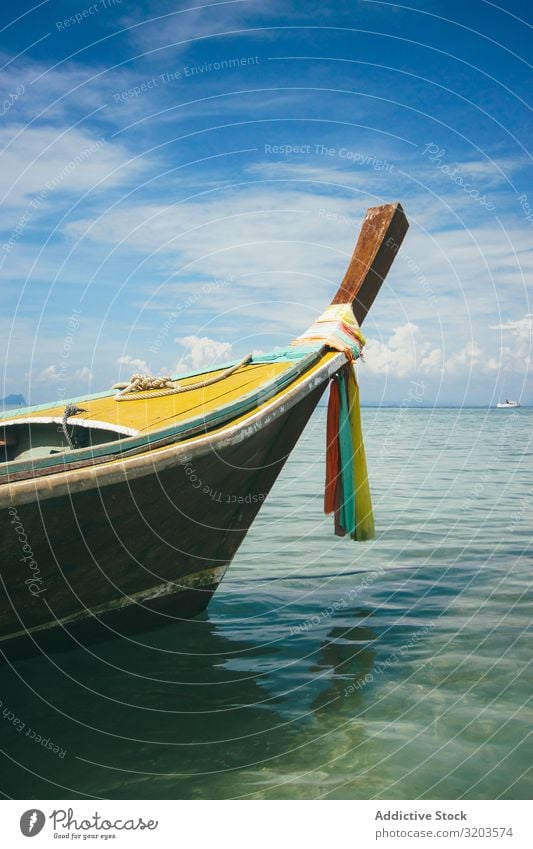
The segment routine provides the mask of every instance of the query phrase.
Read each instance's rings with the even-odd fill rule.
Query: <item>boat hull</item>
[[[148,464],[146,473],[101,487],[97,485],[45,499],[29,501],[1,510],[0,525],[4,549],[0,611],[0,649],[18,652],[55,649],[150,629],[181,619],[189,619],[205,609],[304,428],[328,380],[324,381],[275,419],[250,431],[242,440],[187,455],[177,451],[175,463],[167,463],[162,470]]]

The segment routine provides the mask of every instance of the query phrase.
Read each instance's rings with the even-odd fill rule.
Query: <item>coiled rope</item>
[[[238,370],[252,361],[252,356],[251,352],[238,363],[226,369],[218,375],[193,384],[183,385],[175,382],[168,376],[157,377],[139,374],[132,375],[128,384],[115,384],[112,388],[121,390],[115,397],[115,401],[140,400],[173,395],[203,388],[223,380],[232,375]]]

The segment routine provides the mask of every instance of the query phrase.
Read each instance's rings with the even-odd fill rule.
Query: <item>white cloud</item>
[[[512,320],[492,326],[488,329],[502,331],[502,343],[500,357],[501,364],[504,371],[511,370],[526,372],[533,372],[533,313],[528,313],[522,319]]]
[[[53,193],[56,197],[58,192],[69,192],[78,195],[99,185],[99,189],[108,189],[122,183],[140,170],[141,162],[130,163],[130,155],[122,145],[104,140],[77,128],[61,127],[25,127],[13,124],[0,129],[0,144],[3,166],[0,172],[0,195],[4,206],[14,207],[27,206],[26,214],[30,219],[42,209]],[[17,132],[21,133],[13,144],[9,144]]]
[[[64,231],[72,238],[84,237],[105,246],[110,244],[153,255],[150,260],[173,276],[173,283],[182,288],[198,275],[205,279],[225,277],[235,279],[243,300],[254,300],[259,289],[268,300],[297,301],[321,309],[332,294],[347,265],[357,235],[354,220],[361,221],[365,208],[365,201],[318,195],[296,189],[253,185],[242,189],[225,188],[223,192],[215,191],[201,201],[190,200],[177,204],[145,204],[113,209],[96,219],[85,219],[69,222]],[[288,322],[290,316],[279,311],[277,321]],[[332,222],[326,219],[327,214],[333,215]]]
[[[364,350],[366,366],[370,372],[403,378],[416,372],[422,372],[426,374],[437,373],[442,369],[442,351],[437,348],[432,348],[430,343],[423,340],[419,327],[410,321],[403,325],[395,328],[393,333],[385,343],[374,339],[369,339]]]
[[[369,372],[400,378],[404,378],[416,373],[436,376],[442,374],[446,377],[453,377],[475,373],[479,375],[511,370],[522,373],[533,370],[532,346],[533,328],[533,314],[528,314],[522,318],[493,326],[488,329],[505,331],[512,344],[504,344],[497,350],[486,347],[472,339],[446,355],[441,347],[435,347],[423,337],[419,327],[410,322],[395,328],[393,333],[386,342],[373,339],[369,339],[364,351],[366,366]]]
[[[445,372],[452,374],[468,373],[472,371],[481,372],[489,372],[498,370],[498,362],[495,358],[490,356],[480,345],[473,341],[469,341],[460,349],[448,356],[444,364],[444,368]]]
[[[66,235],[106,245],[120,246],[151,255],[150,261],[173,276],[176,286],[190,285],[191,276],[213,277],[234,276],[241,287],[244,283],[249,290],[265,289],[265,274],[269,274],[268,289],[270,297],[288,296],[288,277],[290,273],[290,297],[321,309],[343,274],[354,245],[362,218],[371,200],[366,196],[343,196],[333,184],[338,175],[334,167],[330,173],[331,184],[326,183],[327,168],[319,185],[305,182],[310,176],[308,166],[291,167],[293,175],[302,179],[303,183],[257,183],[238,188],[225,186],[223,191],[212,190],[200,199],[186,199],[177,204],[125,204],[110,210],[101,216],[70,221],[65,228]],[[432,315],[445,321],[446,305],[453,301],[452,320],[457,318],[457,298],[463,298],[478,314],[479,298],[491,299],[488,312],[494,314],[499,296],[498,284],[524,289],[529,271],[533,271],[530,231],[524,226],[505,227],[496,223],[468,228],[448,214],[443,217],[442,203],[432,200],[430,207],[422,194],[405,206],[412,225],[378,301],[379,306],[390,288],[406,304],[404,294],[411,299],[410,321],[420,321],[419,311],[429,305]],[[445,229],[432,233],[427,229],[444,225]],[[313,281],[303,275],[314,273]]]
[[[133,78],[133,74],[126,69],[100,75],[95,67],[76,62],[68,63],[59,63],[56,68],[50,68],[50,62],[33,61],[27,53],[22,61],[8,63],[13,59],[13,55],[4,51],[0,55],[0,63],[5,66],[3,70],[3,87],[6,92],[14,92],[23,90],[6,117],[24,121],[32,121],[38,114],[43,122],[75,122],[80,114],[85,115],[101,107],[105,101],[106,93],[115,83],[117,76]],[[114,113],[101,115],[106,120],[113,119]]]
[[[460,162],[456,162],[450,165],[451,170],[469,177],[476,177],[484,180],[484,187],[489,182],[504,182],[507,175],[528,165],[527,160],[519,157],[509,158],[490,158],[479,160],[475,160]]]
[[[218,33],[233,32],[245,29],[248,21],[255,19],[259,24],[265,17],[270,20],[279,5],[278,0],[256,0],[252,3],[235,0],[231,2],[207,3],[202,0],[192,0],[185,9],[179,9],[150,20],[142,15],[142,26],[133,26],[128,35],[134,46],[139,47],[146,53],[171,45],[173,59],[182,58],[190,47],[194,47],[199,39]],[[126,27],[138,24],[141,19],[139,11],[124,16],[121,20],[122,27]],[[264,33],[258,32],[257,37],[273,39],[271,32],[266,28]],[[227,48],[223,47],[223,55],[227,54]]]
[[[314,183],[313,192],[320,193],[346,187],[359,187],[368,192],[382,184],[383,180],[382,171],[390,172],[391,164],[384,155],[380,158],[378,153],[353,153],[360,157],[355,164],[345,158],[339,156],[338,151],[344,151],[348,149],[339,145],[335,157],[322,157],[318,155],[291,159],[274,159],[253,164],[247,169],[248,173],[265,180],[292,180]]]
[[[87,367],[83,367],[76,370],[74,374],[75,378],[81,381],[90,381],[93,377],[91,370]]]
[[[223,362],[231,357],[232,351],[232,344],[212,339],[206,336],[202,337],[191,335],[174,340],[186,348],[185,356],[180,359],[176,367],[178,371],[190,366],[193,369],[199,369]]]
[[[510,331],[517,339],[524,339],[531,343],[533,332],[533,313],[528,313],[523,318],[516,320],[512,320],[492,326],[488,329],[495,330],[499,330]]]
[[[268,341],[255,336],[249,347],[273,347],[302,332],[331,299],[347,265],[369,198],[332,194],[330,186],[258,183],[241,188],[230,187],[176,204],[149,204],[129,205],[111,210],[99,219],[71,222],[67,229],[72,237],[87,231],[87,244],[122,245],[130,252],[151,253],[150,262],[169,277],[152,304],[198,289],[198,281],[232,277],[231,287],[214,291],[209,297],[209,316],[229,313],[225,327],[210,332],[229,339],[241,337],[251,323],[269,336]],[[457,226],[431,232],[425,229],[426,209],[417,221],[420,197],[406,205],[412,226],[366,323],[368,374],[401,379],[416,374],[452,382],[463,372],[492,375],[498,370],[498,345],[488,326],[500,312],[502,300],[509,298],[509,289],[522,295],[529,265],[533,265],[530,236],[524,227],[503,228],[495,223],[471,229]],[[229,357],[224,351],[210,355],[198,351],[175,370],[197,369]],[[202,333],[198,308],[181,315],[179,336]],[[517,350],[524,361],[523,344],[514,344],[513,362],[517,363]]]
[[[121,365],[128,366],[132,368],[137,370],[142,373],[150,373],[150,368],[148,364],[145,360],[138,358],[133,358],[128,355],[123,355],[118,358],[117,362]]]
[[[437,373],[442,370],[443,356],[442,350],[438,348],[429,349],[430,345],[426,345],[421,357],[420,368],[423,372],[428,374],[433,373]]]
[[[49,383],[50,382],[54,382],[58,380],[59,374],[55,365],[49,365],[42,370],[35,376],[35,380],[41,382]]]

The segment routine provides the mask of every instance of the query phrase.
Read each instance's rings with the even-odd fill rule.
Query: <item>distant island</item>
[[[24,396],[21,394],[11,394],[0,400],[0,405],[3,407],[15,407],[26,406],[26,402]]]

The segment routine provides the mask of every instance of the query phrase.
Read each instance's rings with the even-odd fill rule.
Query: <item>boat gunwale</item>
[[[338,353],[324,362],[320,362],[306,374],[301,375],[287,387],[260,407],[250,411],[242,420],[225,423],[221,428],[206,434],[196,436],[187,441],[181,440],[170,445],[157,448],[150,447],[143,453],[125,458],[105,457],[106,462],[88,465],[82,468],[60,471],[40,477],[31,477],[13,482],[7,482],[0,486],[0,509],[67,495],[70,497],[77,492],[125,482],[149,474],[156,474],[176,464],[176,459],[188,462],[207,453],[214,447],[220,448],[239,443],[278,418],[336,373],[347,361],[344,353]]]

